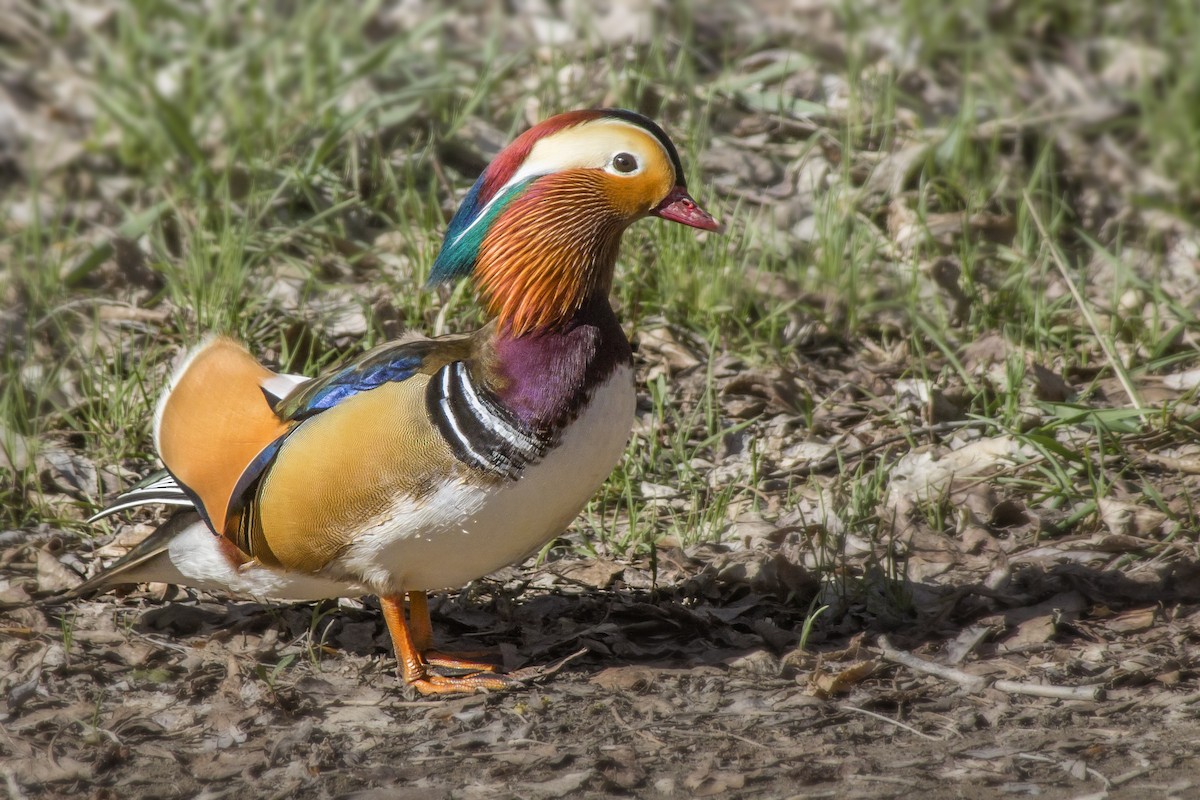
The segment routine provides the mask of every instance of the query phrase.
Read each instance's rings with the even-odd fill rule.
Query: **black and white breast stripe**
[[[457,459],[478,469],[513,479],[527,464],[541,459],[549,445],[549,437],[530,432],[485,391],[475,388],[464,362],[453,362],[439,370],[429,384],[426,399],[430,416]]]

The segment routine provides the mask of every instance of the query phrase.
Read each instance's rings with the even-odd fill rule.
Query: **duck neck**
[[[498,399],[523,423],[533,430],[551,431],[570,422],[590,398],[594,389],[608,380],[617,368],[632,363],[631,347],[607,298],[607,292],[593,291],[564,323],[530,333],[516,333],[511,324],[497,323],[492,337],[489,370],[493,389]]]

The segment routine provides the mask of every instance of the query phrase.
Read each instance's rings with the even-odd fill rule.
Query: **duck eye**
[[[628,153],[623,152],[615,155],[612,160],[612,165],[615,170],[621,173],[630,173],[637,169],[638,163],[635,157]]]

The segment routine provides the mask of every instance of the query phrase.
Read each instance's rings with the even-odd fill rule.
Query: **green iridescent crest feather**
[[[431,285],[455,281],[471,275],[482,243],[493,223],[508,206],[527,190],[537,176],[532,176],[513,185],[482,208],[478,208],[478,196],[483,177],[473,186],[449,225],[444,239],[442,248],[431,270],[429,281]]]

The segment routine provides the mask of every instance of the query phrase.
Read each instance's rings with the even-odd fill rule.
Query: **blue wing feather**
[[[374,389],[387,383],[406,380],[418,371],[424,362],[427,352],[426,341],[388,345],[370,352],[340,370],[301,386],[294,392],[279,402],[275,410],[283,420],[300,420],[329,409],[357,394]]]
[[[356,394],[371,390],[389,382],[398,382],[409,378],[420,365],[422,360],[416,357],[401,357],[394,361],[362,367],[353,365],[342,370],[323,381],[307,402],[296,410],[305,416],[325,410]]]

